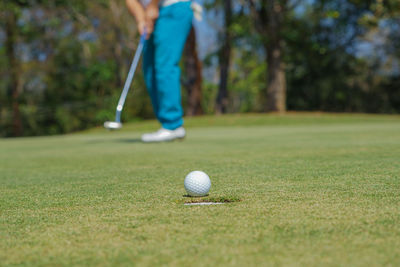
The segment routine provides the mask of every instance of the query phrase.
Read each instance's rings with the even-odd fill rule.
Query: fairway
[[[121,131],[109,132],[101,128],[63,136],[10,139],[0,139],[0,266],[133,266],[169,265],[174,266],[277,266],[365,266],[400,265],[400,116],[305,114],[284,115],[233,115],[186,119],[188,136],[185,141],[159,144],[143,144],[138,141],[144,131],[156,129],[157,124],[153,121],[125,124]],[[183,182],[186,175],[192,170],[202,170],[210,176],[212,185],[208,200],[233,200],[234,202],[211,206],[183,206],[191,199],[186,197]]]

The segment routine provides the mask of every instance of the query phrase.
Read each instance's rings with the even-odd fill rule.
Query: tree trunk
[[[267,62],[268,66],[267,73],[268,77],[267,100],[265,108],[265,111],[273,111],[282,113],[286,111],[286,80],[285,69],[283,61],[283,39],[281,35],[281,31],[285,9],[286,1],[282,1],[274,0],[275,1],[270,1],[266,4],[267,18],[267,26],[266,24],[268,39],[265,48],[267,56]]]
[[[220,52],[220,80],[219,89],[216,101],[216,113],[219,114],[226,113],[228,104],[228,85],[229,69],[231,57],[231,36],[230,29],[232,21],[232,0],[224,0],[224,7],[225,21],[224,30],[223,45]]]
[[[196,44],[196,36],[194,27],[192,26],[190,33],[187,40],[184,52],[184,67],[185,77],[184,86],[187,91],[188,102],[186,113],[186,115],[190,116],[194,116],[203,114],[203,110],[201,105],[202,97],[202,64],[198,57],[197,49]]]
[[[282,113],[286,111],[286,79],[284,65],[282,58],[282,48],[280,44],[276,44],[274,45],[270,45],[267,49],[267,62],[268,66],[267,73],[268,77],[267,100],[265,111],[273,111]]]
[[[6,52],[9,64],[10,77],[9,92],[11,100],[12,110],[13,111],[12,120],[13,136],[21,136],[22,132],[22,124],[19,106],[20,84],[20,80],[19,73],[20,75],[19,63],[15,53],[15,48],[17,40],[17,15],[12,11],[10,10],[5,12],[6,16],[6,39],[5,44],[6,48]]]

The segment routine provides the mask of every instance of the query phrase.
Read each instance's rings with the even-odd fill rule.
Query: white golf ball
[[[205,173],[201,171],[191,171],[186,177],[184,182],[184,186],[189,196],[196,196],[198,197],[207,195],[209,191],[211,186],[211,182],[209,176]]]

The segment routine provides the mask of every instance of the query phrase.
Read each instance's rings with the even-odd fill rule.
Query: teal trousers
[[[166,7],[160,7],[159,17],[156,22],[154,32],[146,42],[144,46],[143,68],[146,86],[152,102],[154,113],[164,129],[173,130],[183,125],[183,112],[181,100],[180,75],[180,70],[179,63],[185,44],[188,35],[192,25],[193,13],[190,6],[190,2],[180,2]]]

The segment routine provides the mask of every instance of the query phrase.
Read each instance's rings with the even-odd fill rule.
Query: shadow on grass
[[[125,143],[142,143],[141,139],[139,138],[127,138],[123,139],[119,139],[115,140],[116,142]]]
[[[126,139],[128,138],[124,139],[119,139],[115,140],[115,142],[128,143],[141,143],[147,145],[152,145],[169,144],[176,143],[178,141],[182,141],[180,140],[165,141],[159,142],[144,142],[139,138]]]
[[[182,196],[184,197],[184,199],[178,202],[183,203],[202,203],[206,202],[217,203],[228,203],[239,202],[242,200],[238,197],[234,196],[225,197],[227,196],[215,196],[215,197],[207,195],[208,196],[200,197],[192,197],[186,194]]]
[[[108,143],[116,143],[114,142],[121,143],[142,143],[141,139],[137,138],[132,138],[118,139],[110,138],[106,138],[104,139],[100,139],[90,140],[86,141],[86,144],[91,144]]]

